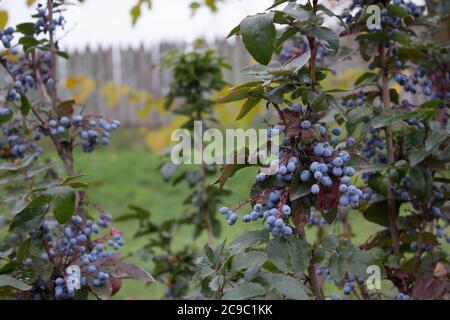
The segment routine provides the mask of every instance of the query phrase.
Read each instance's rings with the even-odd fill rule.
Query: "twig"
[[[395,254],[400,252],[399,232],[396,223],[397,216],[398,214],[395,196],[391,189],[392,184],[390,180],[388,183],[388,216],[389,228],[392,241],[392,247]],[[391,109],[389,90],[388,67],[386,61],[386,52],[384,43],[380,43],[379,48],[379,52],[382,77],[382,101],[385,109]],[[393,143],[393,138],[392,127],[389,125],[385,127],[387,155],[388,164],[393,164],[395,161],[395,151]]]

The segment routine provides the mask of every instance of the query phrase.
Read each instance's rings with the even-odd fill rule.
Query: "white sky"
[[[212,13],[206,8],[199,9],[192,18],[189,6],[192,0],[153,0],[153,7],[150,11],[145,8],[141,17],[134,28],[131,24],[130,9],[138,0],[88,0],[83,4],[72,7],[65,15],[67,21],[66,30],[68,32],[61,44],[66,49],[82,48],[88,44],[92,47],[102,46],[137,46],[141,43],[149,45],[165,40],[181,40],[189,42],[201,36],[208,40],[212,40],[217,37],[223,37],[247,15],[262,11],[272,4],[273,0],[227,0],[226,3],[221,4],[217,13]],[[35,7],[28,8],[23,0],[0,0],[0,9],[5,9],[10,13],[8,24],[12,25],[26,21],[30,21],[29,17]]]
[[[142,16],[134,28],[131,24],[130,10],[137,0],[85,0],[84,4],[73,6],[65,15],[67,22],[65,39],[59,43],[65,49],[84,48],[87,44],[94,48],[100,46],[104,47],[115,46],[137,46],[142,43],[146,46],[158,43],[162,40],[181,40],[189,43],[199,37],[205,37],[209,42],[217,38],[222,38],[247,15],[261,12],[272,4],[274,0],[227,0],[223,3],[219,3],[219,9],[217,13],[212,13],[206,8],[199,9],[193,17],[189,5],[193,0],[152,0],[153,8],[149,11],[144,4]],[[0,10],[6,9],[10,15],[8,25],[13,25],[26,21],[30,21],[30,14],[34,13],[35,6],[29,8],[25,5],[26,0],[0,0]],[[338,6],[343,7],[351,0],[326,0],[331,8]],[[414,0],[415,3],[422,3],[424,0]]]

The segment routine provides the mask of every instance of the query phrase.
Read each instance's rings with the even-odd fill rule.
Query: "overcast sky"
[[[153,6],[152,10],[143,9],[143,14],[134,28],[131,23],[130,9],[138,0],[85,0],[84,4],[71,7],[65,16],[68,21],[66,28],[67,33],[61,44],[65,49],[82,48],[89,44],[91,47],[104,46],[137,46],[142,43],[147,46],[165,40],[181,40],[189,42],[199,37],[203,37],[210,41],[216,38],[222,38],[247,15],[263,11],[272,4],[274,0],[227,0],[219,5],[218,13],[212,13],[206,8],[200,8],[193,17],[189,5],[193,0],[152,0]],[[30,14],[34,12],[34,8],[28,8],[23,0],[0,0],[0,9],[6,9],[10,14],[9,24],[15,24],[29,20]],[[336,5],[343,7],[352,0],[326,0],[330,7],[334,10]],[[417,3],[424,2],[421,0],[413,0]]]
[[[201,36],[209,40],[219,37],[224,37],[244,16],[261,11],[270,6],[273,0],[228,0],[220,6],[218,13],[212,13],[206,8],[199,9],[193,18],[189,6],[191,0],[153,0],[153,10],[143,10],[143,14],[135,27],[131,25],[130,9],[137,0],[87,0],[84,4],[71,8],[65,15],[68,22],[66,28],[67,34],[61,44],[66,48],[80,48],[88,44],[95,47],[99,45],[104,46],[115,45],[126,46],[130,45],[136,46],[142,43],[149,45],[165,39],[191,41]],[[0,9],[7,9],[10,15],[9,24],[15,24],[25,21],[29,21],[29,15],[33,12],[33,8],[26,7],[25,0],[0,0]]]

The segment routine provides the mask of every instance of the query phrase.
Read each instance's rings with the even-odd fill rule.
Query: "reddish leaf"
[[[154,278],[146,271],[135,265],[121,262],[117,264],[114,269],[114,276],[120,279],[133,279],[148,282],[153,282]]]
[[[446,289],[446,282],[442,280],[434,278],[432,275],[425,275],[418,278],[415,283],[412,294],[413,298],[419,300],[431,300],[441,296],[445,293]]]
[[[328,210],[332,208],[335,204],[337,200],[339,193],[339,186],[340,182],[337,180],[335,180],[332,185],[333,186],[327,187],[321,186],[318,196],[318,205],[321,210]]]
[[[112,290],[111,293],[111,295],[115,295],[121,288],[122,284],[122,280],[115,277],[111,277],[109,281],[110,281]]]
[[[75,100],[68,100],[61,102],[58,106],[58,115],[59,117],[63,116],[70,117],[73,115],[73,107],[75,103]]]
[[[90,279],[89,282],[89,286],[90,290],[98,299],[103,300],[109,300],[112,294],[112,287],[110,281],[106,281],[106,283],[98,287],[93,285],[92,283],[92,279]]]
[[[387,278],[392,281],[399,290],[403,292],[407,292],[408,290],[409,275],[404,271],[400,269],[398,269],[390,268],[386,266]]]

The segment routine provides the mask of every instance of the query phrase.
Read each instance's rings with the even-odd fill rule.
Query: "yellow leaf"
[[[8,20],[8,12],[3,10],[0,10],[0,29],[4,29],[6,27]]]
[[[26,3],[28,7],[31,7],[35,2],[35,0],[26,0]]]
[[[127,86],[122,85],[118,85],[111,81],[107,83],[101,88],[101,92],[104,97],[106,101],[107,106],[112,107],[116,107],[119,102],[124,96],[130,92],[130,88]]]
[[[74,100],[78,103],[83,103],[96,88],[96,82],[92,79],[84,75],[77,76],[68,76],[66,79],[65,87],[72,92]]]
[[[217,11],[217,7],[215,1],[216,0],[205,0],[205,5],[213,12]]]
[[[172,143],[171,138],[172,132],[176,129],[180,128],[182,124],[186,121],[186,118],[182,116],[175,116],[172,120],[170,124],[157,130],[146,131],[145,139],[147,144],[151,149],[157,153],[161,153],[168,145]]]

